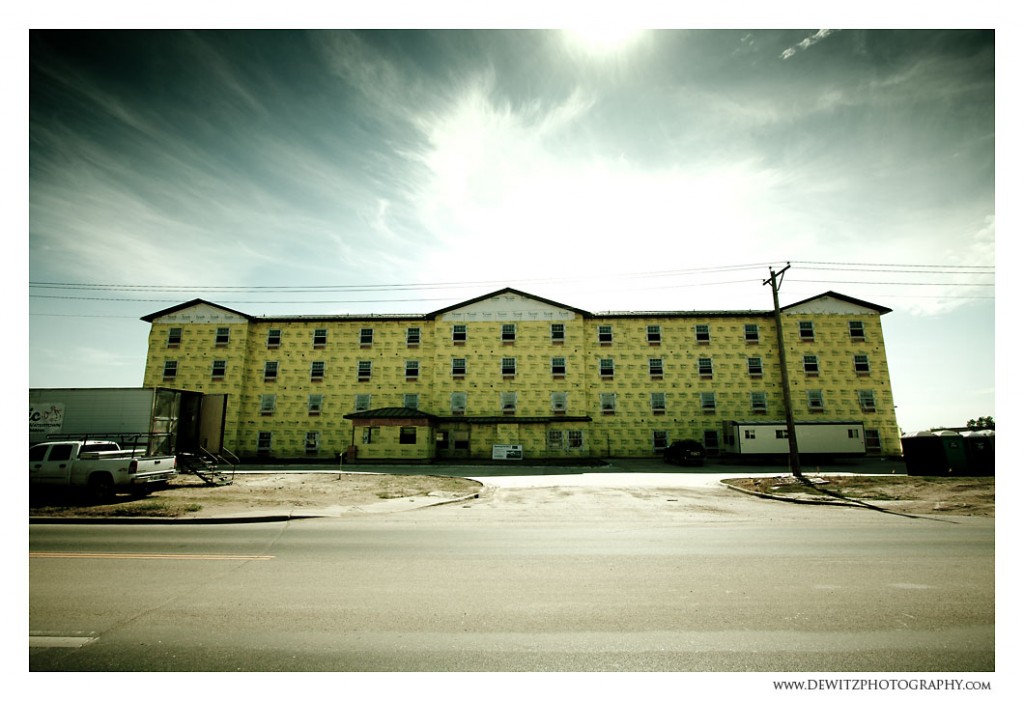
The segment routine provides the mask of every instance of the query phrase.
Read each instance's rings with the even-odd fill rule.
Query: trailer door
[[[202,395],[199,428],[200,446],[211,453],[218,454],[222,451],[225,425],[227,394]]]

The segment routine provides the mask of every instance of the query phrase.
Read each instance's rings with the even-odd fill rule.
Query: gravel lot
[[[481,491],[483,485],[473,480],[449,477],[337,473],[293,473],[237,474],[232,483],[224,486],[209,486],[193,475],[178,475],[167,488],[156,491],[145,497],[118,496],[114,501],[102,504],[91,503],[80,495],[69,493],[33,494],[30,500],[30,517],[190,516],[209,517],[263,513],[274,511],[281,513],[370,508],[392,500],[442,500],[469,497]]]

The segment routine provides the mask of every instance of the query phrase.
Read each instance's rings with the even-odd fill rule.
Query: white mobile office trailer
[[[800,455],[863,456],[866,452],[863,423],[858,422],[803,422],[795,424],[798,450]],[[723,452],[734,455],[784,455],[789,453],[788,431],[785,422],[747,422],[725,421],[723,427]]]

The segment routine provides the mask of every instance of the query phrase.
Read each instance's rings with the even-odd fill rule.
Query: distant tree
[[[993,417],[989,416],[984,416],[977,419],[968,420],[966,425],[968,429],[977,430],[995,430],[995,423]]]

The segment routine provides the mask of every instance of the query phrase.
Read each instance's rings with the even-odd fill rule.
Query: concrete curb
[[[720,483],[729,489],[745,494],[761,498],[799,504],[810,505],[841,506],[859,508],[863,508],[890,513],[886,509],[862,502],[850,500],[844,500],[825,497],[826,498],[816,499],[793,497],[757,492],[723,482]]]
[[[147,525],[170,524],[201,525],[280,522],[284,521],[323,518],[337,518],[341,515],[317,513],[268,513],[253,515],[196,516],[168,517],[29,517],[29,524],[38,524]],[[493,487],[480,483],[481,489],[476,494],[418,504],[401,508],[397,499],[395,504],[382,504],[385,508],[363,511],[357,506],[344,513],[387,514],[429,508],[478,499],[493,492]]]

